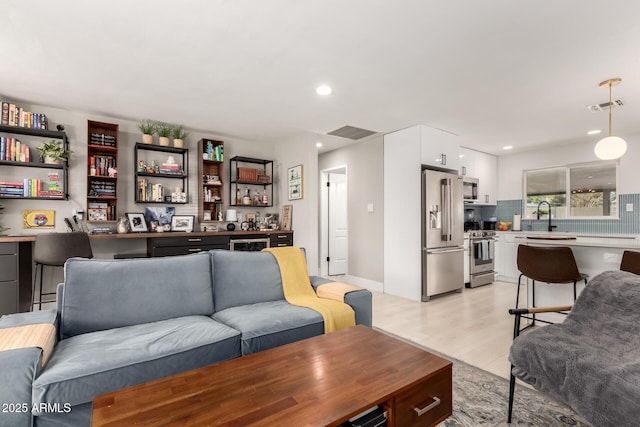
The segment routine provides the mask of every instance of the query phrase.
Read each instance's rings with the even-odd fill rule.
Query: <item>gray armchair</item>
[[[594,426],[636,426],[640,417],[640,301],[640,276],[626,271],[607,271],[593,278],[572,306],[548,308],[514,309],[509,312],[515,315],[514,340],[510,350],[511,373],[508,422],[511,421],[516,378],[530,384],[536,389],[567,405]],[[570,310],[563,324],[550,325],[519,335],[519,323],[523,314]]]

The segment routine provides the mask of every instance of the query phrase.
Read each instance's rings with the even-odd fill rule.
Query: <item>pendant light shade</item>
[[[609,114],[609,136],[602,139],[597,143],[594,150],[595,154],[599,159],[606,160],[611,160],[619,158],[626,152],[627,146],[626,142],[622,138],[612,135],[612,111],[613,107],[612,98],[612,86],[621,83],[621,78],[614,78],[600,83],[600,87],[608,86],[610,91]]]

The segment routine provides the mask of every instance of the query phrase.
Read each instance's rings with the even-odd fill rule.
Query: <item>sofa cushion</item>
[[[33,403],[68,403],[73,406],[93,401],[94,396],[233,358],[240,355],[240,335],[238,331],[204,316],[188,316],[178,318],[84,334],[60,341],[44,371],[33,383]]]
[[[317,312],[308,308],[295,306],[290,304],[283,300],[233,307],[217,312],[212,317],[242,332],[242,354],[246,355],[322,334],[324,333],[324,322],[322,316]]]
[[[211,266],[209,254],[202,254],[142,259],[105,260],[73,258],[67,261],[64,268],[65,278],[60,324],[61,336],[65,338],[84,333],[192,315],[202,315],[209,316],[214,312],[211,279]]]
[[[269,301],[284,300],[284,295],[279,267],[274,257],[270,253],[258,252],[234,252],[219,250],[211,251],[213,267],[214,303],[216,312],[232,307]]]

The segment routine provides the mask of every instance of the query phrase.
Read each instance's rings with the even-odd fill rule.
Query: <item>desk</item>
[[[214,249],[229,249],[229,240],[235,238],[269,237],[271,246],[293,246],[293,231],[277,230],[258,231],[180,232],[160,232],[89,235],[95,258],[112,258],[116,255],[120,258],[148,256],[161,256],[185,254]],[[0,315],[18,312],[25,312],[30,310],[33,274],[32,248],[36,235],[0,236],[0,307]],[[45,287],[51,291],[62,279],[61,275],[52,274],[46,277]]]

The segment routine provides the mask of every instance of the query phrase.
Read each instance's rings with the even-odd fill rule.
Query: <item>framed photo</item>
[[[212,212],[210,211],[204,211],[203,214],[203,221],[211,221],[212,219]]]
[[[303,165],[298,165],[287,169],[289,170],[287,171],[288,187],[288,200],[294,200],[303,199]]]
[[[126,213],[126,216],[129,222],[129,227],[132,232],[147,232],[148,230],[146,222],[143,213]]]
[[[55,226],[55,212],[52,210],[23,210],[23,228],[27,229],[32,228],[53,229]]]
[[[194,225],[194,215],[174,215],[171,219],[171,231],[175,231],[192,232]]]

